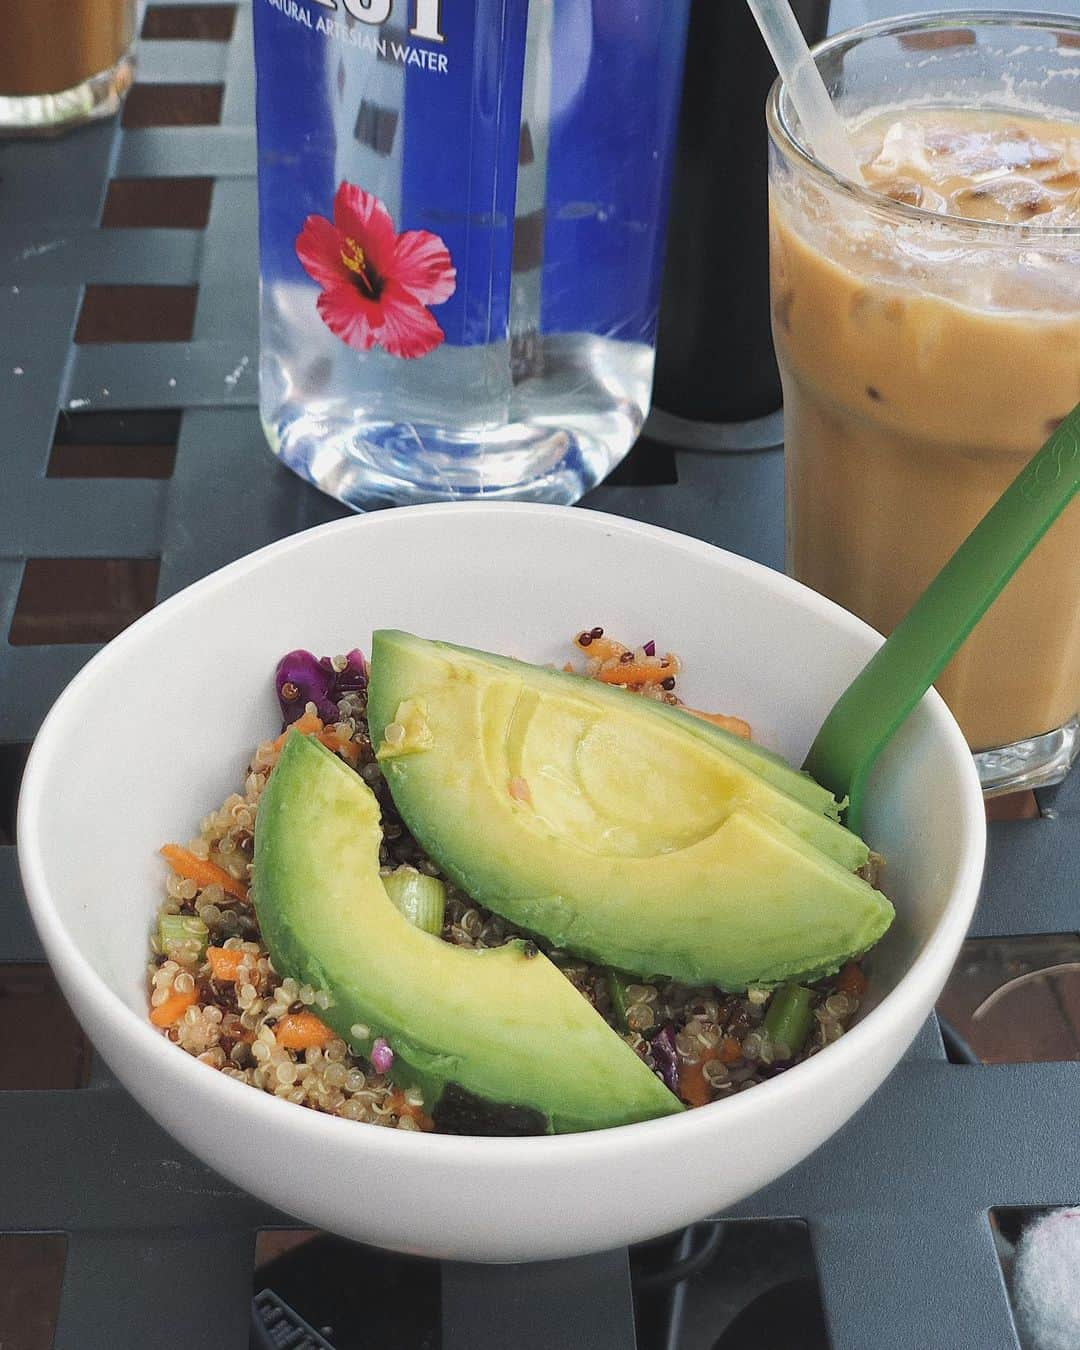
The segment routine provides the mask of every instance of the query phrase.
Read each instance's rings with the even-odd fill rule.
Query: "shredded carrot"
[[[729,1035],[723,1037],[714,1053],[708,1053],[696,1064],[681,1063],[679,1067],[679,1094],[686,1103],[695,1107],[707,1104],[713,1099],[711,1088],[704,1075],[704,1069],[707,1064],[716,1060],[725,1065],[733,1063],[742,1058],[742,1048],[740,1042],[734,1037]]]
[[[717,1058],[725,1065],[735,1062],[743,1057],[741,1044],[734,1036],[725,1036],[719,1044]]]
[[[717,713],[710,713],[687,707],[683,710],[700,719],[715,725],[734,735],[747,740],[751,740],[751,726],[741,718]]]
[[[201,888],[214,884],[220,885],[225,892],[241,900],[247,900],[248,889],[245,883],[233,877],[222,868],[207,860],[201,859],[176,844],[166,844],[160,850],[176,874],[193,881]]]
[[[532,805],[531,790],[528,781],[524,778],[517,775],[508,779],[508,791],[511,798],[527,805]]]
[[[609,666],[605,665],[597,672],[596,677],[600,682],[637,688],[661,683],[677,674],[678,666],[673,657],[669,653],[659,664],[635,661],[625,662],[618,661]]]
[[[244,951],[236,949],[209,947],[206,954],[211,968],[211,975],[214,980],[221,982],[234,982],[239,978],[241,967],[247,955]]]
[[[617,659],[629,650],[624,646],[616,641],[605,636],[597,638],[590,637],[588,643],[582,643],[581,638],[586,634],[582,632],[577,635],[574,640],[577,648],[591,658],[603,661]]]
[[[272,749],[278,752],[282,749],[289,734],[295,732],[305,735],[323,731],[323,721],[315,714],[305,711],[298,720],[289,725],[272,743]]]
[[[291,724],[272,743],[271,747],[275,756],[279,755],[289,734],[295,732],[304,735],[314,735],[321,743],[332,751],[342,754],[354,768],[359,758],[359,746],[347,736],[341,735],[331,726],[326,726],[318,715],[305,711],[297,721]]]
[[[686,1103],[693,1107],[705,1106],[711,1099],[711,1092],[703,1072],[705,1060],[694,1064],[681,1063],[679,1069],[679,1094]]]
[[[332,751],[342,754],[354,768],[359,758],[359,745],[347,736],[340,734],[330,726],[317,734],[317,738],[321,743]]]
[[[287,1014],[278,1022],[275,1035],[278,1044],[284,1048],[292,1050],[303,1050],[314,1047],[323,1047],[334,1038],[334,1032],[312,1013],[306,1010],[300,1012]]]
[[[187,1008],[193,1005],[197,998],[195,989],[185,993],[174,992],[160,1005],[151,1009],[150,1020],[157,1027],[164,1028],[174,1025],[183,1015]]]
[[[841,970],[838,977],[836,987],[837,991],[860,999],[865,993],[867,986],[867,980],[857,963],[849,962]]]
[[[396,1089],[390,1096],[389,1103],[393,1112],[399,1116],[408,1116],[415,1121],[422,1131],[429,1132],[434,1129],[434,1121],[421,1108],[410,1103],[406,1098],[404,1093]]]

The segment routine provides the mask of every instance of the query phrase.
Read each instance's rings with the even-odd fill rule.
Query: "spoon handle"
[[[841,695],[818,732],[804,767],[839,797],[848,796],[847,824],[858,833],[867,778],[875,759],[1049,527],[1080,489],[1080,404],[1064,420],[951,557],[859,675]]]

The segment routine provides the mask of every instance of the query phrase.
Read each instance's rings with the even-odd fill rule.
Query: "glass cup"
[[[894,182],[895,200],[838,177],[806,151],[795,111],[778,81],[769,97],[771,285],[774,335],[784,391],[787,566],[790,573],[887,633],[1065,414],[1080,400],[1080,224],[1039,224],[1047,202],[1038,184],[1027,191],[1031,216],[1022,223],[938,213],[911,203],[927,198],[916,185]],[[970,743],[987,793],[1043,785],[1061,780],[1080,747],[1080,512],[1079,499],[1065,511],[944,672],[938,684]],[[853,128],[884,111],[892,120],[915,108],[936,109],[954,133],[973,109],[1065,123],[1080,129],[1080,20],[996,11],[909,16],[840,34],[814,48],[815,60],[841,113]],[[1015,213],[1020,197],[1004,199],[1005,185],[982,185],[981,212]],[[1068,221],[1080,221],[1080,165],[1061,164],[1061,192],[1077,192]]]
[[[132,82],[136,0],[70,0],[42,5],[41,0],[4,0],[0,46],[0,135],[54,133],[115,112]]]

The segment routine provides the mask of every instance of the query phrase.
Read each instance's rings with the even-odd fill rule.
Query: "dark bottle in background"
[[[665,413],[696,422],[731,422],[764,416],[781,406],[781,390],[771,340],[768,297],[767,151],[764,105],[776,70],[747,5],[740,0],[692,0],[660,312],[653,406]],[[792,7],[810,43],[825,37],[830,0],[792,0]]]

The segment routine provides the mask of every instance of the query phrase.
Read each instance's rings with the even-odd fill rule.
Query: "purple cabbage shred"
[[[655,641],[651,639],[643,644],[643,651],[647,657],[653,657],[656,653]]]
[[[650,1049],[657,1072],[671,1092],[678,1096],[679,1083],[678,1060],[673,1026],[667,1023],[650,1042]]]
[[[357,649],[353,649],[346,654],[347,665],[343,671],[335,673],[337,696],[341,697],[348,692],[354,692],[366,687],[368,674],[366,661],[364,655]]]
[[[310,651],[298,649],[288,653],[279,660],[275,673],[275,687],[285,728],[298,720],[309,702],[315,705],[317,713],[325,724],[339,721],[338,701],[348,693],[365,688],[367,683],[367,665],[362,653],[355,648],[347,654],[345,667],[341,672],[335,671],[329,657],[316,658]]]

